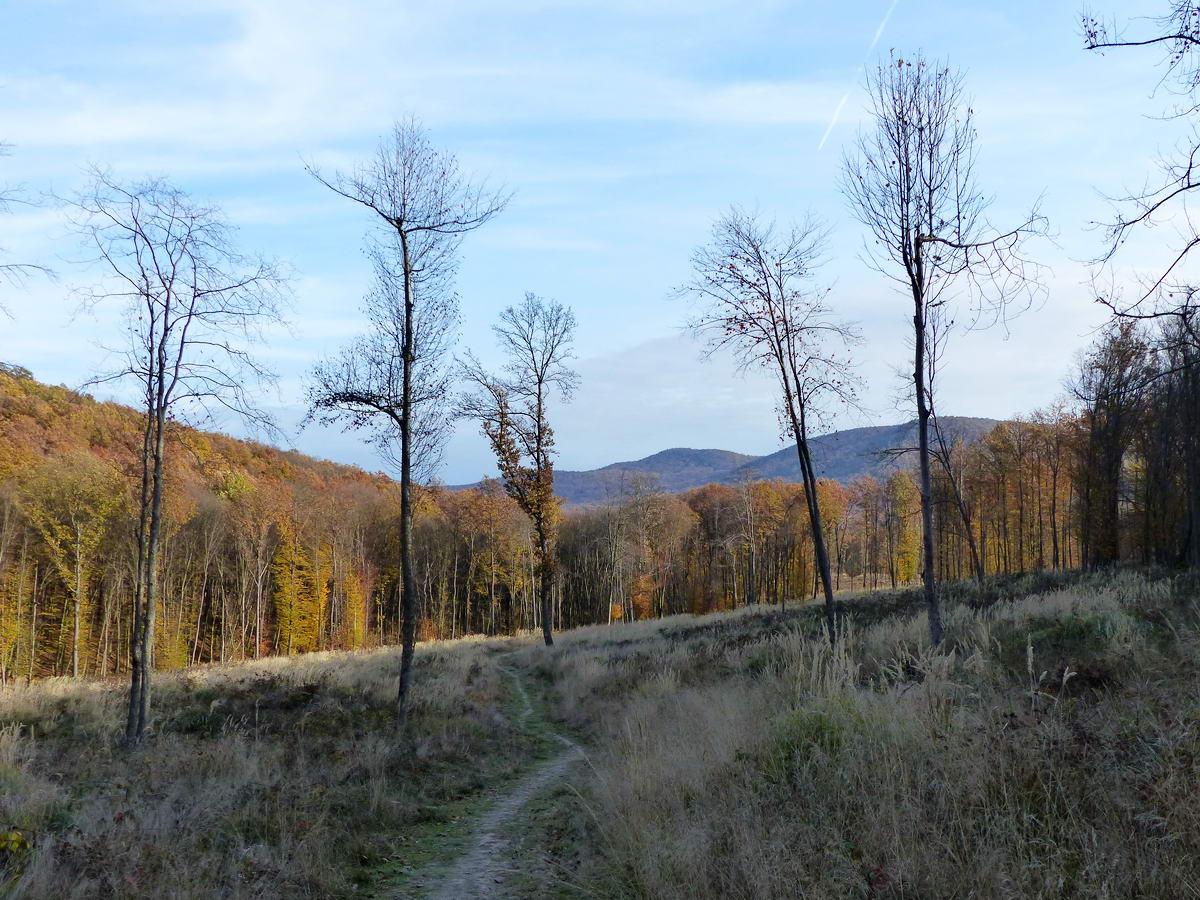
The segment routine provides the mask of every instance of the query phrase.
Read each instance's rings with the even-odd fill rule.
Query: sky
[[[6,0],[0,72],[0,182],[34,200],[78,191],[90,164],[106,165],[121,179],[160,174],[226,213],[243,249],[279,259],[294,273],[289,326],[274,330],[259,353],[280,379],[265,403],[276,411],[287,446],[376,471],[384,465],[359,435],[315,426],[299,432],[306,372],[363,328],[360,304],[371,277],[362,250],[366,214],[305,175],[306,159],[332,170],[366,158],[394,120],[415,115],[469,173],[514,193],[505,213],[465,239],[457,285],[464,317],[459,346],[496,363],[490,328],[500,310],[530,291],[571,305],[579,322],[573,351],[582,386],[572,402],[552,409],[561,469],[587,469],[673,447],[713,447],[763,455],[781,447],[771,382],[759,373],[740,374],[728,358],[701,359],[701,346],[685,332],[688,304],[672,295],[689,277],[689,255],[731,203],[785,222],[812,212],[832,228],[830,259],[822,273],[837,311],[860,325],[865,342],[856,350],[864,410],[830,414],[827,429],[906,421],[912,414],[903,388],[912,312],[893,284],[863,263],[864,234],[836,187],[844,151],[866,122],[862,66],[919,50],[964,69],[979,132],[979,177],[998,225],[1019,220],[1039,198],[1054,235],[1032,249],[1046,269],[1046,299],[1004,328],[954,334],[940,372],[943,413],[1002,418],[1030,412],[1059,396],[1075,356],[1105,319],[1087,283],[1111,196],[1142,185],[1181,126],[1155,117],[1170,101],[1157,86],[1154,50],[1096,54],[1083,51],[1074,1],[856,0],[846,3],[775,0],[525,0],[189,2]],[[109,362],[104,347],[119,343],[119,309],[79,310],[78,292],[101,276],[83,265],[61,208],[47,200],[0,215],[2,258],[48,264],[58,276],[0,288],[11,319],[0,322],[0,359],[26,366],[41,380],[77,388]],[[450,483],[470,482],[495,470],[485,439],[464,423],[450,439],[440,477]],[[1148,265],[1170,230],[1137,235],[1125,259]],[[1157,14],[1162,1],[1111,0],[1123,17]],[[126,399],[119,387],[104,387],[98,398]],[[244,433],[232,419],[221,430]]]

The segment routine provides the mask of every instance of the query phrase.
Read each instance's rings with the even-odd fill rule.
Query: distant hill
[[[917,423],[915,419],[901,424],[850,429],[819,436],[809,441],[817,476],[847,482],[865,474],[877,475],[889,469],[892,464],[879,456],[882,451],[917,446]],[[749,461],[736,472],[733,480],[745,473],[756,478],[773,479],[778,478],[798,480],[798,463],[794,444],[772,454]],[[972,417],[945,416],[939,421],[948,440],[960,439],[968,443],[977,439],[998,424],[997,420]]]
[[[637,476],[649,479],[656,490],[678,492],[710,483],[735,483],[745,478],[799,480],[795,444],[768,455],[759,457],[716,449],[671,448],[636,461],[620,462],[590,471],[558,470],[555,474],[555,491],[570,504],[602,504],[620,499]],[[896,464],[880,456],[882,451],[916,445],[916,420],[900,424],[849,429],[814,438],[810,443],[818,476],[846,483],[865,474],[880,475],[888,471]],[[997,424],[997,420],[972,417],[945,416],[941,421],[947,436],[970,442],[980,437]]]

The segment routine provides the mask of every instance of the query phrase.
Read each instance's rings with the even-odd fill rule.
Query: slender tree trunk
[[[151,501],[149,530],[147,543],[144,624],[141,634],[141,656],[143,669],[139,687],[136,728],[133,739],[136,743],[143,738],[149,722],[154,643],[158,596],[159,547],[161,532],[165,430],[165,406],[160,388],[160,401],[156,416],[153,457]]]
[[[1052,566],[1056,569],[1060,568],[1061,561],[1057,517],[1058,479],[1058,470],[1057,465],[1052,471],[1052,479],[1049,516],[1049,523],[1052,545]]]
[[[402,589],[401,595],[402,639],[400,674],[396,705],[398,729],[403,732],[407,726],[408,698],[412,681],[412,668],[415,651],[416,621],[416,588],[413,567],[413,526],[411,454],[412,448],[412,368],[414,360],[414,316],[413,273],[407,234],[399,229],[403,258],[404,300],[404,315],[405,327],[400,431],[401,437],[401,538],[400,542]]]
[[[82,597],[83,586],[81,548],[81,537],[77,527],[76,534],[74,607],[73,620],[72,653],[72,678],[78,678],[80,674],[80,652]]]
[[[924,285],[921,238],[915,240],[915,268],[912,281],[914,304],[914,381],[918,420],[919,483],[921,498],[923,580],[931,642],[935,647],[941,643],[942,627],[934,567],[934,541],[933,502],[930,463],[929,422],[931,413],[927,393],[926,375],[927,359]]]
[[[201,629],[201,625],[204,613],[207,589],[208,571],[208,558],[206,553],[205,562],[205,569],[201,578],[199,601],[196,626],[194,633],[192,651],[190,655],[190,662],[194,665],[197,661],[199,652]]]
[[[803,413],[797,413],[795,396],[786,396],[787,408],[792,420],[792,430],[796,439],[796,452],[800,462],[800,477],[804,482],[804,498],[809,510],[809,522],[812,528],[812,549],[816,558],[817,570],[826,599],[826,627],[829,632],[829,642],[838,641],[838,614],[834,605],[833,592],[833,580],[829,576],[829,556],[824,539],[824,530],[821,525],[821,504],[817,499],[817,481],[809,451],[808,429],[805,425]]]
[[[133,609],[130,621],[130,675],[131,685],[126,727],[126,741],[131,744],[136,743],[141,735],[139,730],[142,684],[146,662],[144,652],[143,632],[145,627],[145,606],[146,566],[149,518],[151,499],[152,462],[154,426],[153,393],[149,392],[142,456],[142,482],[140,495],[135,582]]]
[[[537,530],[539,563],[538,568],[540,611],[543,636],[545,646],[553,646],[552,628],[553,622],[552,595],[554,579],[554,561],[551,557],[549,541],[545,525],[539,525]]]
[[[37,640],[37,620],[38,602],[39,570],[36,560],[33,566],[32,581],[30,631],[29,637],[30,643],[27,683],[31,683],[35,671]]]

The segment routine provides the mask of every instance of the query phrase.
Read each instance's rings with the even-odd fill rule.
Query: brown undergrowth
[[[1188,897],[1200,890],[1200,655],[1194,586],[1187,580],[1123,574],[1010,582],[981,602],[970,587],[949,591],[944,647],[928,649],[924,619],[904,596],[849,603],[845,638],[835,650],[815,628],[819,610],[762,611],[581,630],[564,636],[550,655],[528,648],[525,662],[557,689],[557,715],[590,736],[592,771],[581,801],[599,857],[575,878],[613,896],[938,898],[963,897]]]
[[[535,679],[554,719],[584,742],[588,760],[513,825],[531,863],[521,896],[698,897],[1188,897],[1200,887],[1200,654],[1195,582],[1124,572],[1089,576],[1047,575],[946,590],[944,647],[931,651],[916,591],[845,599],[843,638],[835,649],[820,631],[821,608],[765,609],[582,629],[558,636],[556,645],[474,640],[420,646],[411,734],[399,743],[392,734],[391,702],[397,659],[392,651],[322,654],[191,670],[159,679],[154,735],[132,754],[121,746],[122,683],[54,680],[0,691],[0,876],[14,897],[327,897],[369,893],[356,879],[403,855],[405,830],[443,821],[453,803],[510,781],[543,747],[537,729],[521,726],[502,664]]]
[[[0,691],[0,827],[13,826],[27,846],[0,847],[0,894],[15,897],[322,897],[355,894],[354,878],[394,852],[397,830],[437,817],[441,805],[513,774],[529,751],[528,739],[500,712],[507,688],[493,660],[496,642],[470,640],[419,647],[409,737],[396,740],[392,711],[398,655],[390,650],[267,659],[249,664],[195,668],[156,680],[154,733],[136,751],[126,751],[121,741],[125,687],[121,682],[54,679]]]

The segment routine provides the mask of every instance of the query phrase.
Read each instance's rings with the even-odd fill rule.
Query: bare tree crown
[[[1047,225],[1036,206],[1020,224],[1006,231],[993,228],[986,218],[991,201],[979,188],[974,174],[977,152],[974,113],[965,95],[962,74],[919,53],[909,60],[894,54],[868,75],[866,85],[875,128],[860,134],[853,149],[844,158],[841,186],[854,214],[872,235],[866,254],[871,266],[909,288],[915,279],[924,285],[923,303],[932,309],[950,298],[946,289],[958,284],[971,295],[977,317],[994,322],[1031,303],[1041,293],[1040,268],[1023,253],[1028,238],[1044,234]]]
[[[1116,260],[1121,248],[1138,228],[1168,225],[1177,229],[1179,241],[1165,261],[1154,267],[1152,276],[1140,278],[1135,299],[1126,302],[1113,287],[1097,288],[1097,300],[1118,315],[1140,318],[1187,315],[1192,308],[1192,277],[1184,271],[1200,241],[1200,235],[1192,224],[1188,203],[1193,191],[1200,186],[1200,139],[1193,123],[1190,135],[1158,161],[1158,174],[1146,180],[1142,188],[1109,198],[1113,208],[1112,219],[1100,224],[1105,238],[1103,250],[1095,261],[1101,273]],[[1194,0],[1170,0],[1166,15],[1143,20],[1150,23],[1149,33],[1141,32],[1131,35],[1085,8],[1080,17],[1085,49],[1101,53],[1114,48],[1156,47],[1163,51],[1164,70],[1158,84],[1182,99],[1166,116],[1189,120],[1200,111],[1200,5]]]
[[[348,172],[337,172],[328,178],[311,162],[305,168],[318,181],[338,194],[364,206],[381,219],[388,233],[401,234],[410,245],[410,264],[417,276],[440,277],[454,258],[460,236],[485,224],[507,206],[509,194],[470,180],[462,171],[455,155],[433,146],[423,125],[413,117],[397,122],[388,136],[382,137],[372,158]]]
[[[522,456],[530,461],[532,475],[552,471],[553,431],[547,420],[547,403],[555,392],[562,401],[569,401],[578,387],[580,376],[567,365],[573,357],[571,348],[576,322],[573,312],[563,304],[527,293],[521,303],[505,308],[493,330],[505,358],[502,374],[489,373],[472,353],[467,354],[460,368],[469,390],[458,399],[458,415],[478,421],[503,464],[514,474],[519,469]],[[507,473],[505,478],[512,483],[521,480]]]
[[[259,424],[270,425],[270,415],[259,406],[252,389],[273,376],[252,354],[249,346],[261,339],[263,327],[279,322],[287,297],[288,280],[276,262],[240,253],[233,242],[234,230],[217,208],[195,202],[186,193],[159,177],[123,185],[105,170],[92,169],[92,185],[72,202],[72,221],[83,241],[110,276],[103,286],[82,292],[87,305],[113,300],[124,301],[129,339],[122,367],[93,379],[92,384],[132,377],[150,391],[161,380],[161,395],[155,403],[185,413],[194,406],[209,414],[220,406]]]
[[[570,400],[578,386],[579,376],[566,365],[573,356],[571,349],[576,322],[573,310],[561,303],[527,292],[522,302],[503,310],[498,324],[493,327],[498,343],[508,360],[504,370],[511,376],[510,392],[516,399],[536,401],[538,392],[556,391],[563,401]]]
[[[369,323],[368,331],[335,357],[319,364],[313,371],[308,394],[311,417],[328,423],[340,419],[349,429],[372,427],[375,446],[387,460],[403,470],[402,433],[408,428],[409,460],[425,476],[431,475],[438,463],[449,423],[447,355],[458,331],[459,309],[453,286],[461,238],[499,213],[509,200],[505,193],[491,190],[465,177],[454,154],[434,147],[421,123],[412,118],[396,123],[391,133],[381,139],[372,158],[349,172],[326,177],[311,163],[306,169],[322,185],[372,211],[379,226],[368,238],[368,251],[374,272],[374,286],[363,304]]]
[[[4,280],[14,287],[22,286],[25,282],[26,277],[34,273],[39,273],[53,278],[53,272],[47,267],[32,263],[0,262],[0,280]],[[26,192],[20,186],[0,186],[0,213],[8,213],[14,205],[31,203]],[[8,155],[11,149],[10,145],[0,142],[0,157]],[[0,300],[0,313],[9,314],[6,306]],[[0,254],[4,254],[4,247],[0,245]]]
[[[693,279],[675,292],[701,301],[689,322],[691,329],[708,338],[708,353],[729,349],[742,367],[763,367],[781,380],[785,401],[794,396],[805,415],[820,411],[813,404],[819,399],[855,404],[856,382],[848,349],[859,342],[858,329],[837,317],[828,303],[829,288],[817,284],[817,275],[826,258],[829,229],[813,216],[783,228],[734,206],[713,225],[710,242],[696,250],[692,255]],[[792,432],[786,413],[783,417],[786,432]]]

